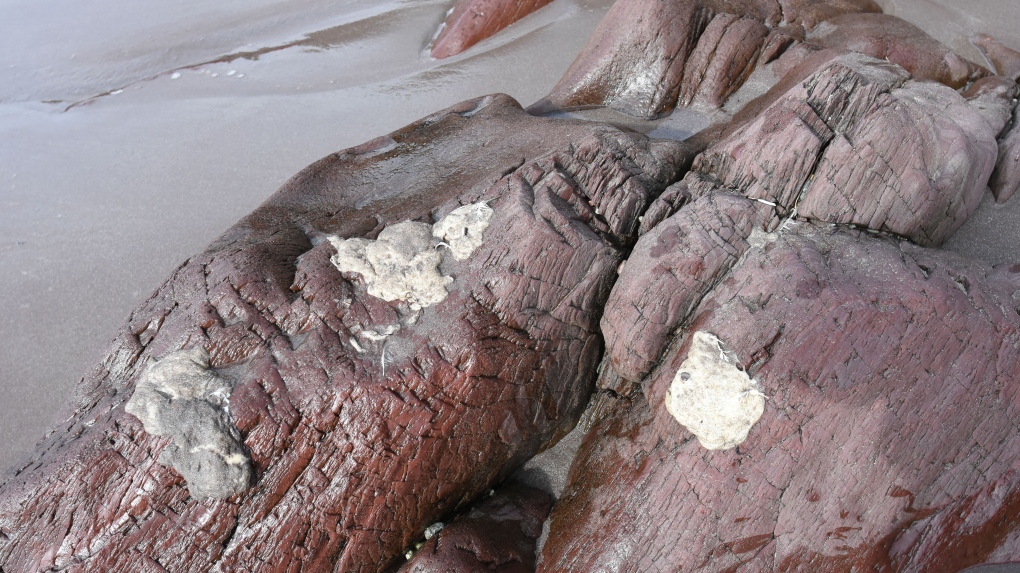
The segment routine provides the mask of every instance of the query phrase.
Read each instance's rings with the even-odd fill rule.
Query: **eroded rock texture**
[[[851,224],[900,235],[923,245],[938,246],[976,210],[995,164],[997,150],[994,130],[978,110],[954,90],[936,83],[910,81],[900,67],[851,53],[834,60],[783,95],[756,118],[712,146],[699,156],[683,183],[694,195],[722,187],[778,206],[779,217],[799,216],[826,222]]]
[[[601,125],[532,118],[507,96],[490,96],[460,104],[377,140],[324,158],[298,174],[268,201],[179,268],[132,316],[104,362],[81,383],[70,419],[42,441],[36,454],[0,487],[0,570],[11,573],[56,569],[82,571],[380,571],[390,566],[427,526],[471,501],[572,427],[586,400],[602,347],[597,322],[625,250],[634,241],[638,215],[689,159],[681,143],[657,142]],[[179,473],[159,462],[171,439],[152,435],[124,407],[146,365],[183,349],[204,348],[216,378],[230,381],[229,419],[239,432],[254,475],[250,487],[225,499],[200,501]],[[375,237],[410,220],[431,225],[463,206],[481,203],[493,211],[479,243],[464,260],[443,254],[435,270],[445,277],[446,297],[430,306],[369,294],[364,268],[341,271],[330,260],[337,252],[333,238]],[[400,242],[388,257],[404,256]],[[444,242],[458,233],[443,227]]]
[[[615,3],[576,60],[548,95],[529,109],[537,114],[562,109],[607,106],[635,116],[651,118],[669,114],[677,105],[716,109],[743,84],[755,67],[773,60],[792,44],[803,39],[804,28],[813,26],[822,19],[849,12],[879,12],[879,6],[870,0],[822,1],[812,0],[781,2],[749,0],[623,0]]]
[[[435,58],[446,58],[460,53],[482,40],[491,36],[529,14],[553,1],[551,0],[463,0],[457,4],[447,17],[430,50],[431,56]]]
[[[536,542],[554,501],[546,492],[520,484],[511,484],[495,491],[493,495],[477,503],[465,514],[446,525],[426,542],[401,569],[399,573],[475,573],[486,571],[497,573],[534,573],[536,563]]]
[[[538,571],[789,571],[842,572],[854,570],[954,572],[973,564],[1017,559],[1020,547],[1015,531],[1020,524],[1020,400],[1020,267],[994,270],[940,252],[835,226],[797,222],[769,235],[756,226],[749,234],[743,222],[759,207],[748,199],[718,193],[685,207],[662,225],[665,231],[645,235],[637,246],[676,244],[672,251],[712,236],[711,258],[741,257],[705,296],[698,297],[654,367],[630,396],[616,401],[608,416],[588,433],[571,470],[567,490],[555,509]],[[687,356],[693,332],[709,332],[720,338],[766,395],[764,414],[737,449],[709,451],[671,417],[664,404],[667,390]],[[632,256],[621,276],[662,275],[656,266]],[[693,280],[710,275],[676,257],[660,264]]]

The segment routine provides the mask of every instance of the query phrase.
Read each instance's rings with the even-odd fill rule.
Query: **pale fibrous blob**
[[[484,232],[488,227],[494,211],[483,202],[463,206],[456,209],[434,225],[432,230],[433,236],[446,244],[457,261],[465,260],[482,244]]]
[[[189,492],[195,498],[226,498],[241,492],[249,487],[251,480],[250,460],[241,442],[240,434],[230,421],[229,400],[232,385],[210,368],[208,355],[202,348],[175,351],[147,366],[138,379],[133,394],[124,407],[126,412],[138,418],[148,433],[158,436],[170,436],[173,441],[162,452],[158,463],[171,466],[185,478]]]
[[[407,221],[388,226],[373,240],[361,238],[344,239],[336,236],[327,238],[337,251],[330,260],[340,272],[360,274],[365,282],[368,294],[389,301],[405,300],[414,311],[444,301],[448,293],[447,288],[454,278],[442,274],[439,268],[446,250],[458,261],[466,260],[481,243],[494,211],[483,202],[459,207],[432,226],[425,223]]]
[[[736,357],[726,349],[721,340],[711,333],[699,331],[693,334],[688,356],[675,375],[665,401],[667,410],[682,425],[695,435],[703,447],[710,450],[722,450],[735,448],[746,439],[750,430],[764,413],[765,397],[757,383],[738,367]]]

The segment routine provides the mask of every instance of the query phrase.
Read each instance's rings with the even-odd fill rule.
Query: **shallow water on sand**
[[[125,318],[178,265],[261,202],[294,173],[320,157],[386,133],[458,101],[492,92],[506,92],[526,105],[544,95],[570,64],[610,4],[610,0],[559,0],[461,55],[438,63],[427,56],[426,46],[452,3],[448,0],[230,0],[212,3],[189,0],[136,1],[0,0],[0,270],[0,405],[0,472],[16,463],[61,415],[77,380],[98,361]],[[886,9],[914,21],[963,53],[967,34],[989,31],[1019,50],[1020,11],[1008,0],[967,3],[976,18],[961,18],[950,0],[887,0]],[[1020,200],[1004,206],[987,205],[951,244],[958,252],[996,262],[1015,257],[1020,239]],[[679,115],[670,121],[636,127],[667,136],[686,136],[702,119]]]

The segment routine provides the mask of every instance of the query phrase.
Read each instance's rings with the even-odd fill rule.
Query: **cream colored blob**
[[[483,202],[463,206],[456,209],[433,226],[433,236],[448,245],[451,252],[456,260],[461,261],[467,259],[477,247],[481,245],[484,232],[488,227],[494,211]]]
[[[699,331],[694,333],[688,356],[677,371],[666,397],[666,408],[675,419],[697,437],[702,446],[711,450],[731,449],[742,443],[755,423],[759,420],[764,411],[765,398],[756,382],[738,368],[736,359],[725,348],[721,340],[709,332]]]
[[[375,240],[359,238],[344,239],[330,235],[329,240],[337,251],[330,260],[339,271],[359,274],[363,277],[369,294],[387,301],[406,300],[413,310],[433,305],[444,300],[448,294],[447,287],[454,279],[442,274],[438,268],[444,259],[439,246],[445,246],[457,261],[466,260],[482,242],[482,238],[494,211],[483,202],[460,207],[432,226],[424,223],[408,221],[386,227]]]

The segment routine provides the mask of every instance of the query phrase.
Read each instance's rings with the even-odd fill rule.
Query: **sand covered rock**
[[[853,570],[956,571],[973,564],[1017,559],[1020,506],[1020,294],[1020,267],[992,269],[941,252],[838,227],[800,222],[772,234],[761,234],[738,262],[685,318],[654,369],[628,398],[618,399],[606,418],[587,434],[570,472],[567,489],[551,515],[551,528],[538,571],[546,572],[730,571],[734,570],[840,572]],[[765,396],[764,413],[736,449],[708,450],[669,414],[667,391],[687,362],[695,332],[714,334]],[[739,224],[715,225],[717,250],[743,250]],[[735,221],[754,204],[747,199],[715,197],[716,209]],[[648,270],[629,261],[620,279]],[[682,209],[664,225],[702,207],[695,203]],[[635,249],[663,240],[647,233]],[[675,241],[688,241],[681,231]]]
[[[897,234],[923,245],[938,246],[976,210],[996,161],[995,133],[987,120],[956,91],[936,83],[908,81],[903,68],[856,54],[850,54],[834,59],[779,98],[747,124],[740,127],[701,153],[683,182],[694,196],[723,187],[776,206],[775,224],[793,215],[826,222],[850,224]]]
[[[463,0],[458,2],[445,20],[439,33],[432,45],[430,52],[433,58],[446,58],[460,53],[482,40],[491,36],[532,12],[550,3],[553,0]]]
[[[79,386],[73,416],[43,440],[33,459],[0,485],[0,569],[8,573],[70,568],[80,571],[381,571],[394,563],[426,527],[475,499],[573,426],[586,402],[600,357],[599,316],[627,246],[635,240],[638,216],[689,158],[680,142],[657,142],[604,125],[529,117],[514,100],[499,94],[462,103],[377,140],[329,156],[306,168],[261,206],[180,267],[132,316],[104,361]],[[191,401],[220,408],[210,419],[240,438],[239,467],[250,468],[250,480],[197,491],[162,455],[174,441],[157,435],[125,409],[147,367],[182,350],[201,349],[201,386]],[[160,380],[147,404],[159,409],[161,389],[185,387]],[[430,299],[411,296],[427,274]],[[174,426],[183,417],[156,417],[151,419]],[[337,244],[352,246],[340,259]]]
[[[540,490],[520,484],[512,484],[500,488],[471,507],[469,511],[437,530],[401,569],[399,573],[475,573],[486,571],[497,573],[534,573],[536,563],[536,543],[553,503],[552,497]]]

